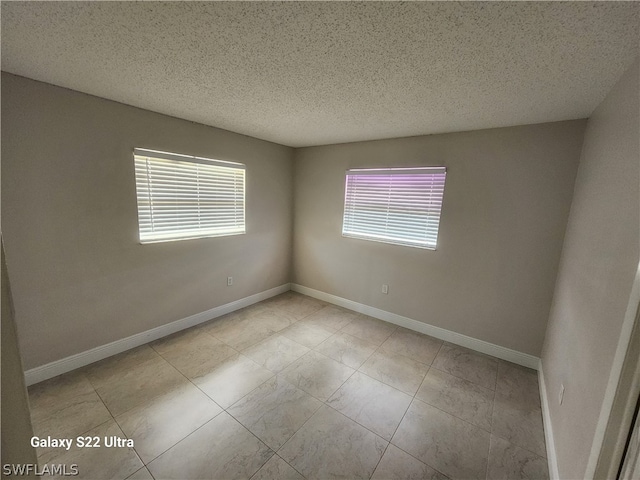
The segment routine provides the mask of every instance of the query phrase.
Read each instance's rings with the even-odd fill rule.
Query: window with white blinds
[[[356,169],[348,170],[346,174],[345,200],[342,236],[408,246],[432,249],[436,248],[445,183],[446,167],[419,167],[417,168],[394,168]]]
[[[245,233],[245,168],[243,164],[143,149],[134,149],[135,170],[140,242],[147,243],[205,237],[241,234]]]

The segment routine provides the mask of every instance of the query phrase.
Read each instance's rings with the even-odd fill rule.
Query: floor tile
[[[485,388],[478,385],[433,368],[431,368],[427,374],[420,388],[416,394],[416,398],[444,411],[484,429],[490,431],[494,395],[494,391]]]
[[[76,397],[94,392],[94,388],[83,373],[76,371],[53,378],[29,387],[28,389],[30,410],[32,422],[35,423],[51,416],[56,412],[76,402]]]
[[[71,478],[94,480],[105,479],[121,479],[126,478],[144,466],[133,448],[121,447],[106,448],[104,441],[105,437],[110,438],[114,436],[120,438],[126,438],[124,434],[113,419],[83,434],[86,437],[99,437],[101,446],[97,448],[79,448],[74,441],[72,448],[56,458],[54,463],[67,465],[78,464],[78,475]]]
[[[157,396],[162,395],[179,388],[189,383],[187,379],[162,358],[157,358],[143,363],[137,366],[131,366],[127,371],[123,371],[118,375],[113,376],[110,381],[101,385],[96,390],[113,416],[119,415],[142,403],[146,402]]]
[[[269,298],[260,303],[268,308],[276,308],[285,307],[294,300],[301,295],[292,291],[288,291],[283,293]]]
[[[281,377],[274,377],[261,385],[230,407],[227,412],[242,424],[268,446],[276,451],[323,405],[320,401],[292,385]]]
[[[278,456],[274,455],[250,480],[304,480],[304,477]]]
[[[279,372],[293,362],[308,352],[308,348],[288,338],[281,335],[274,335],[259,343],[243,351],[242,353],[260,365],[275,373]]]
[[[244,355],[238,354],[228,358],[215,367],[210,373],[194,380],[197,386],[223,408],[227,408],[251,391],[273,376],[272,372],[262,367]]]
[[[215,337],[216,337],[216,333],[220,333],[232,327],[236,324],[248,318],[257,311],[249,311],[248,308],[238,310],[222,316],[218,317],[200,325],[199,328],[203,331]]]
[[[403,355],[387,351],[381,347],[373,353],[365,363],[360,367],[360,371],[380,381],[411,395],[414,395],[420,386],[429,368],[428,365],[421,363]]]
[[[200,479],[248,479],[265,464],[273,454],[271,450],[229,415],[224,411],[212,420],[151,462],[148,467],[155,479],[175,479],[179,480]]]
[[[96,392],[92,389],[90,391],[62,401],[57,409],[48,417],[33,423],[33,434],[43,438],[50,436],[54,438],[74,438],[112,419],[111,415]],[[61,454],[61,450],[56,448],[38,447],[37,452],[38,458],[41,463],[46,463]]]
[[[447,480],[447,477],[403,451],[391,444],[390,444],[370,480]]]
[[[323,406],[278,452],[283,459],[308,479],[369,479],[380,459],[387,445],[386,441],[327,406]]]
[[[175,352],[179,352],[185,349],[192,348],[194,344],[202,341],[206,342],[208,340],[215,344],[221,344],[220,340],[206,333],[203,328],[193,327],[177,332],[154,341],[148,344],[151,348],[166,359],[167,355]]]
[[[126,480],[154,480],[153,477],[146,467],[144,467],[139,470],[127,478]]]
[[[352,321],[361,316],[356,312],[331,305],[329,305],[322,308],[304,319],[303,323],[307,325],[312,325],[326,330],[333,333],[344,327]]]
[[[366,341],[348,334],[342,332],[338,332],[330,337],[319,345],[313,349],[352,368],[357,369],[366,361],[377,348],[375,344]]]
[[[286,292],[263,303],[270,308],[275,308],[294,316],[298,320],[299,320],[308,316],[327,305],[323,302],[313,298],[293,292]]]
[[[107,478],[147,480],[166,478],[265,479],[392,479],[548,478],[537,375],[535,371],[293,292],[289,292],[28,388],[35,435],[71,438],[87,435],[131,437],[136,448],[37,449],[39,462],[80,464],[80,478]]]
[[[153,348],[167,361],[188,378],[193,379],[206,375],[224,360],[238,353],[238,352],[218,339],[201,331],[196,330],[177,336],[171,336],[172,338],[163,339],[152,344]]]
[[[383,344],[383,347],[388,351],[402,354],[423,363],[430,365],[435,358],[443,343],[442,341],[426,335],[421,334],[399,326]]]
[[[511,480],[526,479],[547,480],[549,477],[549,473],[547,460],[526,450],[516,446],[501,438],[492,435],[488,463],[487,478],[494,480]]]
[[[483,430],[427,404],[418,400],[414,400],[393,437],[392,443],[427,464],[451,478],[476,479],[485,479],[490,439],[490,434]]]
[[[328,405],[387,440],[390,440],[394,433],[412,400],[412,397],[383,383],[369,377],[357,371],[337,390],[327,402]]]
[[[157,352],[148,345],[144,345],[108,358],[90,365],[84,368],[84,372],[91,383],[96,390],[103,385],[119,378],[126,372],[139,367],[149,361],[157,361],[161,358]]]
[[[436,368],[458,377],[472,382],[495,391],[498,363],[497,359],[473,351],[465,348],[445,343],[441,348],[432,365]]]
[[[253,322],[253,318],[250,318],[237,322],[225,329],[218,332],[211,333],[217,338],[236,350],[241,351],[275,334],[275,331],[263,326],[257,325]]]
[[[325,402],[354,372],[354,370],[334,360],[314,351],[311,351],[281,372],[282,377],[297,387]]]
[[[323,329],[310,325],[306,325],[302,322],[299,322],[280,332],[284,336],[292,340],[309,348],[313,348],[315,347],[331,336],[331,333]]]
[[[259,302],[249,306],[243,308],[237,311],[241,318],[252,318],[261,313],[272,308],[264,300],[263,302]]]
[[[497,436],[501,437],[518,446],[546,458],[546,453],[541,408],[523,408],[518,402],[500,394],[496,393],[494,404],[492,423],[492,433]]]
[[[270,308],[266,308],[251,317],[251,324],[261,328],[267,329],[276,332],[278,332],[297,322],[298,320],[296,316],[282,310]]]
[[[503,361],[499,361],[496,388],[496,392],[511,399],[523,408],[541,408],[538,380],[536,371],[531,369]]]
[[[361,315],[353,320],[347,325],[340,330],[343,332],[352,335],[380,346],[394,331],[397,327],[387,322],[367,316]]]
[[[136,451],[145,464],[152,460],[220,413],[222,409],[190,382],[182,387],[155,398],[117,417],[116,420],[125,434],[134,440]]]

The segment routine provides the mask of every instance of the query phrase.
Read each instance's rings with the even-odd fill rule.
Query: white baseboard
[[[300,285],[291,283],[291,290],[364,314],[452,343],[469,348],[473,350],[537,370],[539,366],[539,358],[532,355],[527,354],[451,331],[409,318],[323,292]]]
[[[125,351],[199,324],[253,304],[290,290],[290,285],[288,283],[190,316],[92,349],[25,371],[25,381],[28,386],[68,372]]]
[[[541,361],[538,370],[538,376],[542,410],[543,421],[549,472],[550,480],[560,480],[552,426],[550,415],[550,412],[542,363]]]

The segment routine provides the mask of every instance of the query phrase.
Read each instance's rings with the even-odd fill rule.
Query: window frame
[[[146,244],[246,234],[246,164],[143,148],[134,148],[133,153],[138,225],[138,239],[140,244]],[[226,206],[212,204],[202,197],[211,196],[213,192],[227,202]],[[153,218],[159,211],[166,218],[155,226]],[[154,203],[164,202],[163,206],[154,208]],[[191,218],[191,223],[183,220],[186,216]],[[183,228],[178,227],[180,222],[187,223]],[[219,192],[216,188],[222,188],[223,195]],[[151,176],[156,178],[154,186]],[[157,189],[155,198],[153,188]]]
[[[380,167],[348,169],[345,173],[342,237],[436,251],[439,236],[447,168],[443,166],[423,167]],[[379,177],[380,186],[376,186],[375,182],[353,179],[349,177],[375,177]],[[414,227],[426,229],[421,241],[415,239],[421,235],[408,231]],[[420,200],[415,206],[407,203],[416,197]],[[385,204],[383,201],[385,192],[389,195]],[[414,188],[421,188],[417,196]],[[377,227],[381,228],[379,233],[374,232]],[[431,192],[425,192],[423,188],[429,188]],[[387,211],[383,213],[385,207]]]

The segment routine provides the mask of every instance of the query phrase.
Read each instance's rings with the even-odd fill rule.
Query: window
[[[446,167],[420,167],[416,168],[385,168],[348,170],[346,174],[345,201],[342,236],[408,246],[431,249],[436,249],[446,173]]]
[[[134,155],[140,242],[147,243],[205,237],[241,234],[245,233],[245,168],[243,164],[143,149],[134,149]]]

